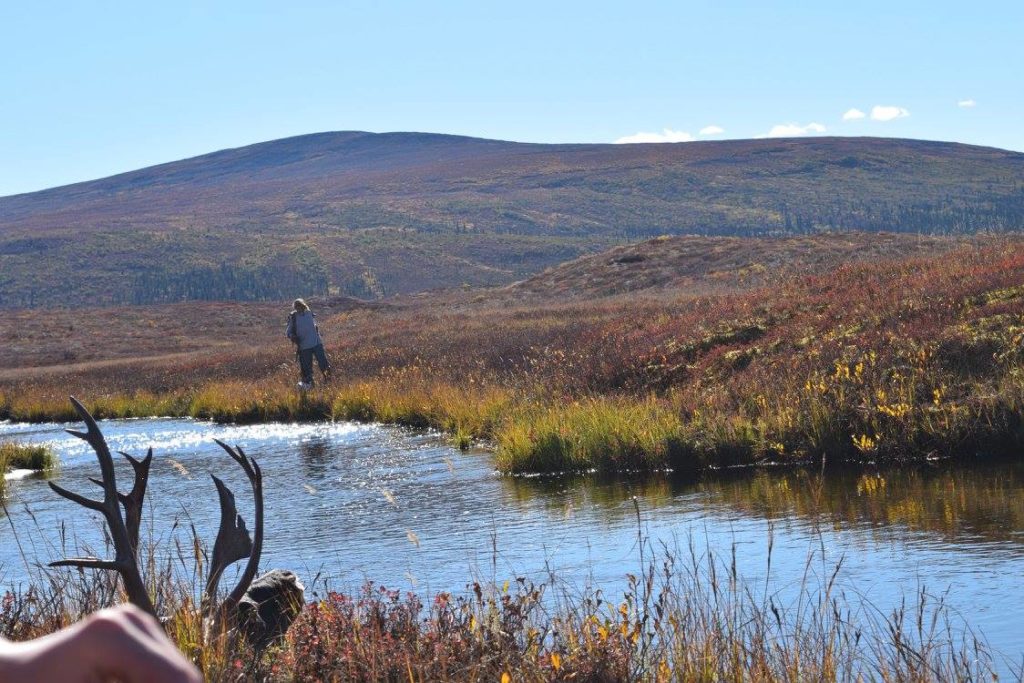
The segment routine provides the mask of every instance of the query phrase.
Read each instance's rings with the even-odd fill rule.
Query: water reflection
[[[330,446],[328,441],[322,437],[314,436],[300,442],[298,446],[300,461],[302,465],[304,474],[307,478],[318,479],[324,476],[330,464],[331,459]]]
[[[681,480],[676,482],[664,475],[628,475],[616,477],[598,474],[586,475],[573,474],[554,476],[502,477],[502,481],[511,502],[521,505],[527,503],[543,506],[553,512],[584,508],[603,509],[611,518],[630,513],[632,507],[623,505],[623,501],[630,501],[634,497],[644,499],[645,507],[658,508],[673,503],[675,497],[686,492]]]
[[[748,478],[705,482],[702,486],[735,508],[772,519],[796,515],[809,520],[830,523],[836,528],[900,526],[910,531],[934,534],[950,542],[970,541],[972,545],[980,541],[1024,543],[1024,468],[1019,464],[994,464],[968,468],[946,466],[892,470],[875,473],[851,472],[828,472],[824,476],[803,472],[771,474],[763,472]]]
[[[659,475],[615,479],[599,476],[505,478],[504,485],[515,502],[545,505],[553,514],[587,506],[600,511],[612,520],[633,514],[631,507],[622,502],[636,495],[649,510],[688,503],[712,509],[721,508],[773,521],[794,521],[835,530],[874,528],[931,534],[951,543],[1008,542],[1024,548],[1024,463],[998,463],[967,466],[948,464],[867,472],[860,470],[831,469],[826,473],[804,470],[743,470],[712,473],[696,482],[688,478]]]

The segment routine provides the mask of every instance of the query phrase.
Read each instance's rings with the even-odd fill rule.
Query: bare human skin
[[[50,635],[27,642],[15,643],[0,639],[0,679],[5,683],[26,683],[44,681],[79,683],[102,681],[170,683],[200,683],[202,678],[198,670],[181,654],[152,617],[133,605],[126,604],[98,612],[78,623]]]

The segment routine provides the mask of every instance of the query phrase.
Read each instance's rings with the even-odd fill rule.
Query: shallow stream
[[[175,519],[189,546],[188,523],[212,546],[219,514],[210,472],[225,480],[235,492],[241,514],[252,527],[252,502],[245,476],[212,439],[240,445],[261,464],[265,478],[266,536],[262,566],[295,569],[308,583],[318,573],[334,590],[356,591],[366,580],[427,595],[436,591],[463,591],[472,580],[501,582],[521,576],[540,582],[553,573],[568,586],[603,588],[610,597],[624,587],[626,573],[639,571],[638,524],[649,545],[683,555],[713,553],[728,560],[733,550],[741,577],[781,595],[795,595],[801,585],[826,580],[839,561],[841,590],[886,612],[922,588],[941,596],[1005,658],[1006,672],[1024,655],[1024,464],[914,469],[882,473],[743,472],[688,481],[662,476],[606,480],[595,476],[517,478],[498,476],[487,452],[459,453],[438,436],[378,425],[326,424],[227,426],[187,420],[159,419],[101,422],[112,449],[141,457],[150,445],[155,452],[143,536],[168,540]],[[55,495],[39,477],[8,480],[8,520],[0,519],[0,590],[26,584],[42,563],[62,557],[62,526],[67,544],[103,552],[100,518]],[[77,492],[96,495],[86,477],[99,475],[95,457],[86,444],[61,430],[81,425],[36,425],[0,423],[0,438],[51,444],[62,461],[55,480]],[[120,489],[130,487],[130,469],[119,461]],[[767,578],[769,538],[773,547],[770,574]]]

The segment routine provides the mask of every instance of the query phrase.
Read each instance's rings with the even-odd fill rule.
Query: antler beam
[[[240,447],[231,447],[219,440],[214,440],[227,454],[241,466],[250,482],[254,498],[254,538],[250,539],[244,521],[237,511],[234,495],[221,480],[212,476],[218,491],[221,513],[220,525],[214,548],[204,599],[209,609],[214,603],[219,582],[225,568],[234,562],[248,557],[248,561],[237,584],[215,611],[222,613],[238,605],[256,576],[261,556],[264,532],[264,506],[261,469],[255,460],[247,456]]]
[[[147,487],[150,467],[153,456],[152,448],[150,447],[145,458],[138,460],[126,453],[119,453],[131,463],[134,473],[134,484],[129,494],[119,494],[119,499],[125,510],[125,522],[132,548],[137,558],[143,505]]]
[[[117,490],[112,456],[105,440],[94,419],[81,402],[71,396],[71,401],[87,428],[85,432],[66,430],[71,434],[86,441],[95,452],[101,469],[101,480],[92,480],[103,487],[103,501],[89,499],[49,481],[50,487],[58,494],[88,509],[100,512],[105,518],[115,549],[115,560],[103,560],[96,558],[72,558],[50,563],[53,567],[66,566],[115,570],[120,574],[130,602],[155,616],[155,609],[139,572],[136,555],[141,510],[152,452],[142,462],[129,458],[135,468],[136,478],[132,492],[123,498],[130,501],[125,503],[133,530],[131,534],[121,512],[122,497]]]
[[[147,486],[150,467],[153,455],[152,448],[149,448],[145,459],[139,460],[120,450],[119,454],[126,458],[132,466],[134,471],[134,481],[132,491],[128,494],[117,493],[119,500],[124,508],[125,516],[125,523],[132,547],[137,558],[143,505]],[[103,481],[90,477],[90,481],[103,488]]]

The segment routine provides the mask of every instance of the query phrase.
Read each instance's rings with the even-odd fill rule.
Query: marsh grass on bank
[[[87,404],[97,417],[188,416],[227,422],[249,422],[338,419],[385,422],[444,431],[461,447],[480,441],[494,445],[503,471],[700,469],[704,467],[831,460],[873,463],[920,461],[937,458],[1019,457],[1024,439],[1024,250],[965,247],[945,256],[887,260],[839,267],[827,276],[783,278],[769,289],[700,297],[665,294],[544,304],[526,308],[481,307],[434,311],[350,313],[338,319],[348,333],[332,351],[338,380],[308,393],[294,390],[294,369],[274,358],[273,351],[197,360],[172,369],[160,365],[117,373],[102,371],[0,387],[0,418],[31,421],[70,419],[67,393],[96,397]]]
[[[680,549],[655,548],[638,530],[636,568],[617,593],[578,589],[550,573],[541,584],[520,576],[501,582],[470,581],[462,591],[437,593],[426,599],[369,582],[352,592],[334,591],[326,580],[314,579],[312,597],[281,643],[260,654],[231,632],[206,633],[197,606],[205,554],[196,537],[172,540],[173,550],[150,542],[144,545],[145,580],[172,639],[211,681],[639,681],[650,682],[728,680],[763,681],[947,681],[990,680],[1007,666],[942,601],[922,588],[891,608],[874,606],[863,597],[842,591],[842,561],[826,561],[822,551],[808,555],[804,583],[777,594],[761,579],[752,584],[737,571],[736,546],[721,556],[691,540]],[[39,637],[76,621],[86,614],[123,599],[112,574],[36,568],[32,584],[7,591],[0,602],[0,635],[17,640]],[[765,555],[766,575],[771,574],[773,548],[770,535]]]
[[[53,449],[46,445],[30,445],[11,442],[1,442],[0,447],[0,470],[19,469],[25,469],[37,471],[51,471],[57,467],[57,459]]]
[[[30,470],[42,473],[46,475],[52,474],[58,466],[59,461],[52,448],[46,445],[29,445],[12,442],[0,442],[0,498],[5,494],[6,480],[5,475],[11,470]]]
[[[992,365],[988,382],[965,381],[942,370],[943,357],[925,345],[905,360],[882,362],[874,351],[855,351],[825,368],[772,379],[771,383],[743,386],[739,395],[726,386],[706,387],[698,395],[684,389],[663,393],[596,395],[558,398],[543,389],[534,394],[494,384],[471,388],[423,378],[412,382],[391,376],[335,385],[304,393],[294,391],[287,381],[228,381],[158,396],[145,392],[87,401],[88,408],[101,418],[173,416],[237,423],[344,420],[386,423],[445,431],[461,448],[478,441],[495,447],[497,468],[505,472],[700,470],[710,466],[818,462],[824,457],[837,462],[907,462],[933,458],[1012,456],[1024,448],[1024,375],[1018,362]],[[6,416],[17,421],[71,420],[56,396],[38,401],[20,399],[7,402]]]
[[[619,398],[595,398],[541,407],[523,407],[502,424],[493,436],[497,444],[496,463],[500,470],[511,473],[584,471],[595,470],[602,472],[633,470],[649,471],[671,469],[691,471],[702,469],[697,453],[685,436],[685,426],[671,406],[652,397],[641,401]]]

